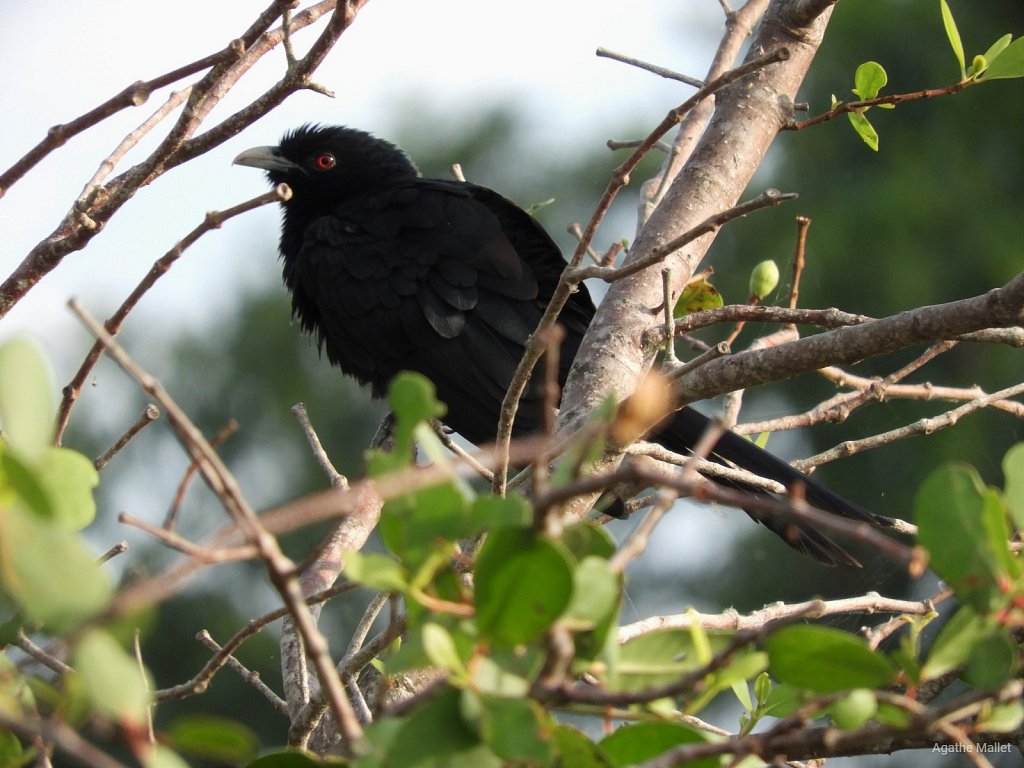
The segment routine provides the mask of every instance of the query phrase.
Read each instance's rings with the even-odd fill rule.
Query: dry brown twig
[[[230,138],[278,105],[290,94],[310,86],[310,77],[367,0],[320,0],[292,17],[292,28],[305,28],[330,12],[327,24],[302,58],[288,66],[284,77],[249,104],[205,132],[197,135],[199,128],[222,98],[257,61],[283,41],[284,30],[269,28],[292,4],[291,0],[274,0],[237,39],[223,51],[201,60],[197,71],[209,67],[205,75],[191,85],[185,106],[156,149],[145,159],[103,185],[90,186],[49,236],[38,243],[0,286],[0,318],[4,315],[36,284],[51,271],[69,254],[85,247],[119,209],[143,186],[151,183],[165,172],[206,152]],[[39,159],[32,157],[28,161],[16,163],[16,175],[25,173]],[[100,119],[114,113],[104,106],[94,115]],[[186,75],[176,71],[168,74],[176,79]],[[44,143],[42,156],[53,147]],[[83,129],[91,124],[91,117],[83,123]],[[116,158],[119,153],[116,149],[109,158]],[[105,175],[105,166],[101,166],[100,175]]]
[[[127,374],[162,407],[187,453],[200,463],[203,478],[251,544],[257,548],[273,585],[288,608],[306,653],[312,660],[340,732],[351,749],[362,737],[362,728],[356,719],[330,656],[327,642],[317,627],[294,572],[294,564],[282,553],[276,539],[262,524],[245,499],[234,478],[201,433],[155,378],[141,369],[102,326],[73,299],[70,303],[71,308],[94,336],[103,343],[106,351]]]

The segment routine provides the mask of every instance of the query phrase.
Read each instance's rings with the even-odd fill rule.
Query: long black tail
[[[760,476],[776,481],[790,489],[796,482],[802,484],[806,500],[815,507],[854,520],[868,522],[874,525],[886,525],[886,518],[876,515],[825,487],[743,437],[726,431],[716,443],[709,458],[724,465],[734,465]],[[747,509],[747,514],[777,534],[792,547],[827,565],[845,564],[855,566],[861,565],[852,556],[825,535],[815,529],[773,516],[769,516]],[[688,453],[698,442],[710,424],[709,418],[690,407],[678,411],[659,425],[650,439],[677,453]],[[750,492],[761,492],[742,483],[714,478],[715,482]]]

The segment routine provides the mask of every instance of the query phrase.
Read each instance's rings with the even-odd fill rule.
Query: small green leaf
[[[1024,530],[1024,443],[1018,443],[1007,451],[1002,462],[1002,467],[1005,480],[1004,499],[1010,510],[1015,526],[1019,530]]]
[[[673,309],[673,316],[679,318],[697,311],[716,309],[724,305],[724,301],[718,290],[710,283],[704,275],[689,282],[684,288]]]
[[[548,765],[554,757],[553,740],[553,725],[544,710],[535,702],[527,698],[511,698],[488,696],[478,696],[466,690],[463,694],[464,701],[468,698],[478,698],[480,705],[480,724],[479,729],[484,741],[496,755],[513,764]]]
[[[310,753],[299,749],[289,748],[266,753],[246,764],[244,768],[322,768],[333,765],[343,766],[347,763],[320,760]],[[390,719],[386,721],[387,726],[398,728],[402,722],[396,719]]]
[[[778,266],[775,261],[770,259],[759,262],[751,272],[749,283],[749,296],[762,300],[778,286],[780,274]]]
[[[4,768],[19,768],[34,761],[34,755],[30,753],[25,754],[20,741],[13,733],[0,727],[0,765]]]
[[[408,576],[403,566],[391,557],[375,553],[365,553],[354,551],[346,551],[345,556],[344,574],[351,580],[369,588],[383,592],[401,592],[408,588]]]
[[[1002,733],[1010,733],[1017,730],[1024,721],[1024,703],[1017,700],[1002,704],[995,705],[987,710],[983,710],[975,726],[979,732]]]
[[[93,628],[79,638],[73,653],[73,665],[87,697],[97,711],[120,724],[139,726],[145,723],[151,699],[147,681],[143,677],[136,662],[108,633]]]
[[[560,760],[557,764],[561,768],[609,768],[609,763],[602,753],[599,747],[586,736],[573,728],[565,725],[558,725],[554,730],[554,740]]]
[[[39,458],[51,441],[53,434],[53,410],[50,369],[44,355],[35,343],[25,338],[15,338],[0,346],[0,422],[5,440],[27,461],[32,462]]]
[[[984,74],[983,80],[1010,79],[1024,77],[1024,36],[1008,44],[995,59],[988,57],[988,67]]]
[[[481,632],[499,647],[528,643],[544,633],[569,604],[573,590],[573,574],[568,552],[529,529],[502,528],[492,533],[481,549],[477,559],[474,596],[477,624]]]
[[[965,666],[979,644],[992,634],[997,626],[994,618],[978,613],[965,604],[944,625],[933,642],[926,661],[921,671],[922,680],[934,679],[962,666]]]
[[[458,690],[445,690],[441,694],[417,707],[392,737],[380,758],[365,765],[386,766],[403,766],[427,768],[501,768],[503,761],[481,742],[480,736],[467,722],[460,703],[462,698]]]
[[[99,483],[99,476],[92,462],[80,453],[64,448],[49,448],[44,453],[37,469],[37,476],[50,501],[54,521],[73,530],[79,530],[92,523],[96,511],[93,490]]]
[[[688,629],[664,629],[633,638],[621,647],[617,667],[614,671],[615,679],[609,681],[611,686],[617,690],[632,691],[677,680],[680,675],[702,668],[701,655],[695,646],[694,637]],[[709,634],[705,635],[712,653],[718,652],[730,641],[730,634]]]
[[[426,622],[422,628],[422,643],[427,656],[433,666],[453,672],[463,677],[468,677],[468,672],[464,663],[458,652],[455,642],[447,629],[435,622]]]
[[[523,496],[516,494],[511,494],[505,497],[491,496],[480,496],[475,499],[472,506],[470,527],[469,534],[481,533],[501,527],[524,527],[530,523],[532,515],[528,501]]]
[[[1003,52],[1010,43],[1012,39],[1012,34],[1006,34],[995,41],[983,55],[983,57],[989,65]]]
[[[851,634],[832,628],[809,625],[786,627],[770,637],[766,644],[773,676],[780,681],[811,690],[825,693],[856,688],[875,688],[889,683],[895,675],[894,665],[883,655],[871,650],[863,640]]]
[[[1008,529],[1003,503],[1000,494],[985,487],[975,469],[967,464],[951,463],[934,471],[921,486],[915,501],[914,514],[918,527],[918,540],[931,554],[930,565],[934,571],[956,589],[958,597],[981,613],[997,608],[1006,600],[1000,584],[1014,578],[1019,567],[1013,560],[1007,545]]]
[[[0,515],[0,580],[6,593],[17,601],[28,619],[45,624],[50,631],[61,634],[69,631],[104,608],[110,598],[111,588],[109,580],[92,555],[76,535],[59,526],[43,520],[19,507],[12,507]]]
[[[590,629],[605,621],[618,610],[620,595],[620,585],[618,576],[611,571],[608,560],[598,557],[591,556],[585,558],[577,565],[574,575],[574,589],[573,596],[565,612],[570,628],[575,630]]]
[[[876,62],[870,61],[860,64],[855,73],[855,86],[851,91],[862,100],[876,99],[881,89],[887,84],[887,74],[882,66]]]
[[[757,707],[761,708],[765,707],[772,692],[772,684],[770,675],[765,671],[757,676],[754,683],[754,694],[757,703]]]
[[[410,372],[404,372],[397,375],[390,383],[388,393],[388,402],[397,419],[411,425],[443,416],[446,411],[444,405],[437,401],[434,386],[425,376]]]
[[[701,733],[682,724],[666,722],[653,722],[622,726],[598,743],[604,754],[611,760],[613,766],[624,768],[651,760],[674,747],[686,744],[697,744],[706,741]],[[686,762],[687,768],[712,768],[719,765],[718,757],[709,757]]]
[[[735,696],[742,706],[748,711],[752,712],[755,708],[755,704],[750,692],[750,688],[745,680],[738,680],[733,682],[731,686]]]
[[[438,549],[438,541],[452,542],[470,534],[472,530],[471,507],[472,496],[461,483],[452,481],[422,488],[386,502],[382,510],[378,531],[383,541],[391,551],[414,567],[432,556]]]
[[[873,150],[877,152],[879,147],[879,138],[877,133],[864,114],[860,112],[854,111],[847,114],[850,121],[855,130],[865,143]]]
[[[189,768],[187,762],[169,748],[160,744],[147,745],[142,751],[141,762],[143,768]]]
[[[199,759],[235,765],[253,759],[259,749],[259,739],[254,732],[240,722],[227,718],[210,715],[197,715],[182,716],[173,721],[166,732],[169,745],[177,751]]]
[[[416,373],[406,371],[398,374],[389,384],[388,401],[394,416],[394,447],[391,452],[377,451],[371,453],[368,463],[368,473],[374,476],[404,469],[411,465],[414,458],[414,433],[418,425],[443,416],[446,411],[446,406],[437,400],[434,385],[425,377]]]
[[[965,58],[963,45],[956,24],[946,0],[940,0],[941,13],[944,27],[951,46],[959,65],[962,79],[966,79]]]

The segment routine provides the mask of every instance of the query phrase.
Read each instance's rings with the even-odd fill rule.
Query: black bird
[[[418,371],[434,383],[439,399],[448,404],[447,425],[475,444],[495,439],[501,403],[530,334],[534,331],[566,264],[559,249],[537,222],[515,204],[490,189],[468,182],[423,178],[406,154],[390,143],[348,127],[308,125],[287,133],[277,147],[257,147],[241,153],[233,163],[264,169],[271,184],[288,183],[294,195],[284,204],[280,247],[285,285],[291,291],[293,312],[306,332],[313,334],[331,362],[383,397],[389,380],[402,370]],[[846,517],[878,524],[876,516],[826,488],[734,433],[725,433],[715,446],[712,457],[790,486],[800,482],[811,504]],[[797,549],[826,564],[858,564],[851,556],[817,530],[750,513]],[[596,309],[583,288],[572,296],[559,318],[566,331],[560,355],[562,383]],[[708,419],[688,406],[667,419],[653,438],[675,452],[687,453],[708,426]],[[515,422],[515,435],[531,434],[541,429],[543,399],[537,375],[524,393]]]

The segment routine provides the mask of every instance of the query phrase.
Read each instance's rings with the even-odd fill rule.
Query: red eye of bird
[[[314,160],[316,167],[320,170],[329,170],[335,166],[336,160],[333,154],[326,152],[324,152],[317,155]]]

